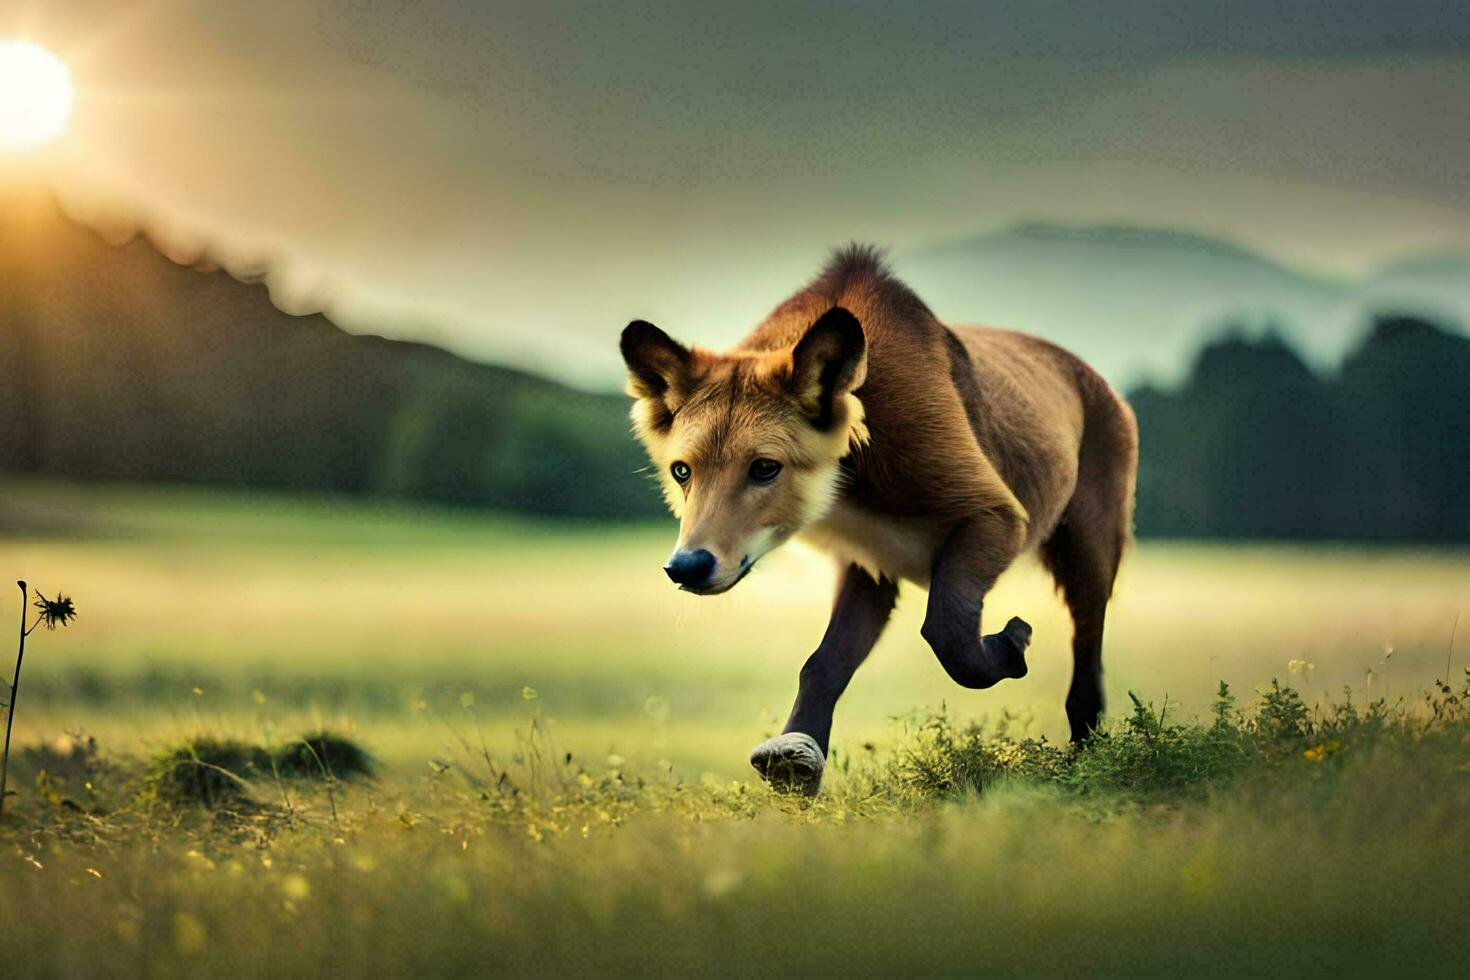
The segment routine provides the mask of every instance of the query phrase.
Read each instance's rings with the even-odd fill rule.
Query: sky
[[[900,254],[1030,221],[1131,224],[1218,236],[1314,274],[1353,277],[1415,253],[1470,249],[1470,17],[1454,2],[1043,0],[1021,3],[593,3],[420,0],[6,0],[0,34],[44,43],[70,64],[80,96],[69,133],[35,164],[76,215],[101,224],[145,219],[178,259],[206,251],[232,269],[270,268],[272,295],[289,312],[324,309],[346,327],[437,342],[471,356],[519,364],[598,388],[617,384],[619,328],[639,316],[698,343],[727,346],[816,269],[832,246],[854,239],[880,243]]]

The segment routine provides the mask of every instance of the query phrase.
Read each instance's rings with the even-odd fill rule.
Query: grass
[[[306,787],[283,805],[273,803],[264,746],[197,744],[166,759],[206,756],[234,763],[257,791],[164,810],[133,787],[148,782],[158,761],[119,762],[112,794],[91,808],[31,808],[0,891],[8,945],[44,974],[229,974],[706,973],[1368,973],[1461,974],[1470,945],[1461,914],[1470,849],[1462,824],[1470,804],[1470,688],[1439,690],[1424,709],[1344,701],[1309,710],[1294,690],[1274,685],[1244,710],[1227,703],[1208,721],[1170,724],[1145,702],[1079,752],[936,715],[912,723],[893,748],[840,766],[824,796],[809,805],[745,783],[687,782],[668,771],[638,774],[608,759],[589,764],[566,755],[537,721],[504,759],[470,744],[409,787],[355,786],[329,809]]]
[[[827,572],[794,554],[763,568],[724,602],[691,602],[656,583],[668,529],[571,527],[270,497],[85,490],[25,483],[6,488],[3,553],[38,586],[76,595],[78,623],[29,652],[11,784],[20,791],[0,833],[0,937],[9,975],[342,975],[825,973],[1463,974],[1470,941],[1463,923],[1470,861],[1470,729],[1463,646],[1449,647],[1455,613],[1470,593],[1470,557],[1461,553],[1142,544],[1131,557],[1109,627],[1110,729],[1078,753],[1061,744],[1067,625],[1044,580],[1031,568],[1009,575],[990,607],[1024,615],[1038,628],[1030,677],[980,694],[951,687],[918,637],[912,596],[839,709],[828,785],[812,804],[773,795],[743,768],[745,750],[780,725],[801,663],[825,616]]]

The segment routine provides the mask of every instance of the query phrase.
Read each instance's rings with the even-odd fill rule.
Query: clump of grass
[[[979,792],[1004,777],[1047,783],[1058,779],[1070,764],[1067,750],[1042,739],[1018,737],[1011,732],[1009,718],[992,730],[979,723],[956,725],[945,707],[937,712],[902,720],[903,738],[878,773],[870,777],[875,790],[927,798],[956,798]]]
[[[919,799],[954,798],[981,793],[1002,782],[1049,787],[1080,796],[1108,795],[1141,803],[1200,798],[1246,773],[1316,765],[1347,749],[1366,750],[1388,739],[1408,743],[1432,737],[1470,735],[1470,671],[1460,690],[1440,681],[1426,696],[1426,711],[1379,699],[1359,708],[1345,690],[1343,699],[1311,709],[1296,690],[1274,680],[1243,710],[1226,683],[1221,682],[1209,720],[1170,720],[1167,699],[1159,708],[1131,693],[1132,713],[1100,730],[1079,748],[1012,734],[1008,722],[992,729],[980,723],[956,724],[944,710],[908,723],[907,736],[877,771],[866,776],[871,790]]]
[[[351,739],[328,732],[316,732],[274,751],[260,745],[236,739],[201,736],[160,752],[144,764],[138,799],[147,804],[200,805],[211,809],[251,803],[254,798],[253,785],[268,780],[322,780],[331,784],[341,779],[371,774],[374,764],[371,756]]]
[[[282,777],[304,779],[328,778],[343,779],[360,776],[373,776],[377,767],[376,760],[355,741],[334,733],[322,731],[302,737],[279,750],[275,756],[277,770]]]
[[[1080,792],[1115,792],[1146,798],[1196,794],[1201,789],[1228,779],[1249,767],[1257,754],[1247,731],[1230,719],[1235,700],[1223,682],[1217,695],[1214,722],[1207,725],[1199,722],[1171,723],[1167,720],[1167,699],[1159,709],[1130,692],[1132,711],[1121,723],[1101,731],[1072,755],[1069,766],[1061,772],[1061,784]],[[1276,737],[1268,734],[1265,744]]]
[[[249,782],[271,776],[271,755],[265,748],[239,740],[202,736],[159,753],[146,764],[142,776],[140,798],[146,802],[172,805],[197,804],[213,808],[244,802],[251,798]]]

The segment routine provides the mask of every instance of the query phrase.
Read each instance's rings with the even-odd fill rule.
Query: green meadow
[[[675,592],[658,568],[673,542],[673,525],[605,526],[230,491],[90,487],[26,481],[0,484],[0,550],[7,574],[76,598],[76,623],[31,634],[19,690],[7,812],[0,833],[0,919],[8,976],[252,974],[687,973],[1463,973],[1470,946],[1464,915],[1470,884],[1470,714],[1465,697],[1470,595],[1470,553],[1450,550],[1139,543],[1127,558],[1110,614],[1105,663],[1111,715],[1107,734],[1078,753],[1064,747],[1070,625],[1043,572],[1030,562],[1009,572],[986,607],[997,623],[1019,614],[1035,627],[1028,678],[979,693],[953,687],[918,634],[923,593],[907,590],[889,630],[839,706],[827,786],[810,804],[770,793],[744,763],[749,748],[781,728],[802,662],[824,629],[832,572],[825,558],[791,549],[772,555],[731,595],[706,600]],[[18,617],[18,589],[0,613]]]

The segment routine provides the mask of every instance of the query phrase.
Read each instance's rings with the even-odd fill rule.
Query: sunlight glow
[[[0,40],[0,150],[26,149],[45,143],[61,133],[72,111],[75,95],[68,69],[53,53],[31,42],[18,40]]]

